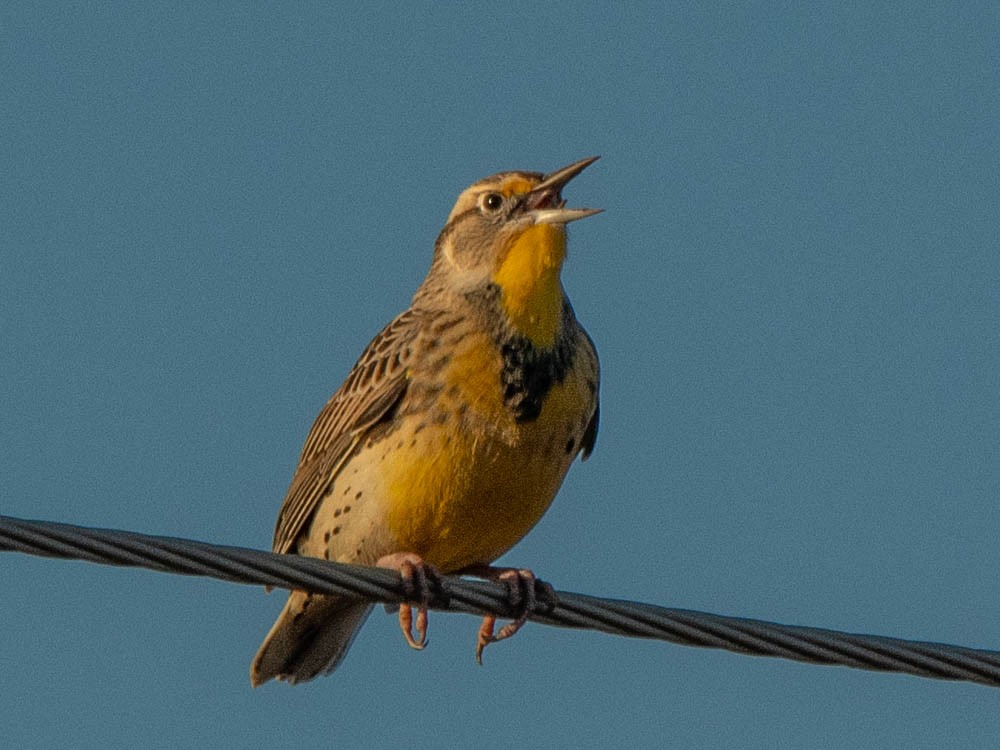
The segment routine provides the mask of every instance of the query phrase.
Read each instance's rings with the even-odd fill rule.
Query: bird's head
[[[566,184],[599,157],[589,157],[548,174],[516,171],[499,173],[476,182],[461,193],[436,243],[434,264],[425,285],[463,294],[494,286],[499,290],[501,307],[513,328],[541,346],[552,345],[561,316],[563,296],[559,275],[566,253],[566,224],[599,213],[601,209],[567,208],[560,192]]]

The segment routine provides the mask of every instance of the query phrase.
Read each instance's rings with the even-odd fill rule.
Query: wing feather
[[[594,411],[585,430],[582,440],[581,459],[586,460],[591,454],[595,446],[598,432],[600,414],[599,391],[599,361],[594,342],[583,328],[579,325],[586,347],[585,351],[593,367]]]
[[[417,313],[409,309],[396,318],[375,337],[352,369],[342,386],[331,398],[317,417],[305,442],[298,466],[277,519],[272,549],[279,553],[291,552],[329,486],[371,427],[390,414],[405,394],[408,384],[408,367],[411,355],[411,344],[418,331]]]

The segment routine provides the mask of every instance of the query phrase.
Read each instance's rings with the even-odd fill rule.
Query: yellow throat
[[[566,255],[566,237],[564,225],[536,224],[529,227],[517,237],[501,260],[492,279],[501,289],[501,305],[515,330],[527,337],[535,346],[550,347],[554,344],[561,322],[564,296],[560,281],[560,270]]]

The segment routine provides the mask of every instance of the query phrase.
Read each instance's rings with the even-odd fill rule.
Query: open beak
[[[526,197],[524,207],[528,215],[537,224],[564,224],[599,213],[604,209],[585,208],[575,209],[565,208],[565,202],[561,196],[561,189],[573,178],[600,157],[589,157],[573,163],[546,176]]]

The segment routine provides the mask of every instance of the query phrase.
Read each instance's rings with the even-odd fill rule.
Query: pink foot
[[[513,621],[504,626],[494,635],[496,617],[492,615],[485,616],[478,632],[476,655],[477,662],[482,665],[482,653],[487,645],[511,637],[519,631],[533,612],[551,610],[559,600],[552,586],[536,578],[532,571],[525,569],[505,568],[486,565],[476,565],[462,570],[461,573],[496,581],[504,584],[508,588],[510,607],[518,615]]]
[[[397,570],[402,578],[406,600],[398,605],[399,625],[410,648],[421,650],[427,645],[428,604],[432,597],[432,590],[439,583],[440,573],[415,553],[401,552],[384,556],[377,561],[376,566]],[[411,603],[417,603],[418,609],[415,626],[418,638],[414,638],[412,631],[414,626]]]

